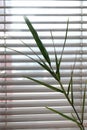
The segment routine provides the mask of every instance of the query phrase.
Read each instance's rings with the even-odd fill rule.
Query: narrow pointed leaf
[[[43,65],[42,63],[37,60],[33,58],[28,55],[27,55],[20,51],[14,50],[16,49],[10,48],[8,47],[9,50],[15,51],[15,52],[23,55],[35,62],[37,63],[41,66],[47,70],[50,70],[48,66],[47,65]]]
[[[70,92],[71,89],[71,99],[73,104],[73,78],[72,80],[73,76],[73,72],[72,71],[71,75],[68,87],[67,94],[68,96]]]
[[[86,84],[85,86],[83,95],[82,108],[82,124],[84,120],[84,114],[85,106],[86,94]]]
[[[46,108],[54,112],[55,113],[59,114],[60,115],[65,118],[74,122],[76,122],[76,120],[60,112],[54,109],[47,107]]]
[[[59,61],[57,57],[56,49],[55,48],[54,39],[52,34],[52,30],[51,32],[50,30],[52,39],[53,44],[55,57],[56,69],[56,75],[59,81],[60,81],[60,68]]]
[[[53,73],[49,67],[50,66],[48,66],[44,63],[42,63],[38,61],[36,61],[39,65],[49,72],[51,72],[49,73],[53,76],[54,73]]]
[[[73,91],[73,83],[72,74],[71,76],[71,96],[72,104],[74,104],[74,100]]]
[[[71,75],[68,87],[67,94],[68,96],[69,94],[71,89],[72,79],[72,72]]]
[[[28,55],[25,55],[23,52],[19,51],[16,50],[8,47],[8,49],[9,49],[16,52],[17,53],[21,54],[25,56],[33,61],[37,63],[43,68],[46,70],[57,80],[55,73],[53,71],[52,72],[50,68],[47,64],[46,65],[44,61],[43,63],[33,58]]]
[[[40,61],[38,61],[36,60],[37,63],[52,74],[54,74],[52,73],[51,69],[53,70],[52,68],[50,69],[49,66],[45,63],[45,61],[38,56],[37,53],[35,53],[35,51],[30,47],[25,42],[21,41],[27,47],[35,54],[35,56],[37,56],[39,59]],[[52,75],[53,76],[53,75]]]
[[[12,48],[7,47],[8,49],[20,54],[25,56],[31,59],[34,59],[32,58],[28,55],[27,55],[20,51],[16,50]]]
[[[29,58],[35,62],[37,63],[48,71],[50,72],[50,68],[45,64],[43,64],[37,60],[33,58],[28,55],[25,55],[23,52],[15,50],[16,49],[8,48],[9,49],[23,55]]]
[[[72,103],[74,103],[73,90],[73,75],[75,66],[76,60],[76,56],[75,58],[74,65],[73,66],[70,79],[67,92],[67,95],[69,95],[71,89],[71,97]]]
[[[74,101],[73,88],[73,75],[76,62],[76,56],[75,59],[73,67],[71,74],[71,82],[70,80],[71,84],[70,82],[71,86],[71,100],[73,105],[74,105]]]
[[[59,79],[57,78],[55,73],[53,73],[55,72],[51,70],[51,69],[47,64],[39,62],[40,61],[36,61],[39,65],[49,72],[57,81]]]
[[[68,95],[69,95],[71,87],[71,77],[70,79],[68,87],[67,94]]]
[[[29,46],[24,42],[21,40],[22,43],[32,51],[35,55],[36,56],[38,57],[41,62],[45,63],[39,56],[39,54],[38,56],[36,52],[35,54],[35,51]]]
[[[37,45],[40,50],[40,51],[45,59],[48,63],[50,66],[51,64],[50,59],[47,51],[39,37],[36,31],[33,27],[31,23],[27,17],[25,16],[24,18],[26,23],[32,34],[34,39],[35,40]]]
[[[68,32],[69,23],[69,19],[68,18],[67,25],[66,32],[64,42],[62,51],[61,56],[59,60],[59,64],[60,66],[61,62],[64,50],[66,43]]]
[[[60,80],[60,66],[63,54],[66,42],[67,38],[68,31],[69,19],[67,22],[67,26],[66,31],[65,38],[62,51],[61,56],[58,62],[58,60],[56,58],[57,62],[56,60],[57,64],[57,68],[56,72],[59,82]]]
[[[55,75],[54,71],[52,71],[50,67],[46,64],[45,63],[45,62],[42,63],[34,59],[32,59],[40,65],[40,66],[46,70],[57,80],[56,73]]]
[[[38,83],[47,87],[57,92],[59,92],[63,93],[63,91],[55,87],[41,81],[34,79],[30,77],[24,76],[26,78]]]

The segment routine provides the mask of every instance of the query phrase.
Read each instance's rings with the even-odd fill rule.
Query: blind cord
[[[5,17],[6,11],[6,7],[5,9],[6,3],[5,2],[7,1],[3,0],[4,10],[4,77],[5,75],[4,80],[5,86],[4,84],[5,93],[5,97],[7,97],[7,89],[6,80],[7,80],[6,77],[6,57],[7,59],[6,54],[6,23],[5,25],[6,21],[6,15]],[[6,115],[7,111],[7,98],[6,98],[4,102],[5,102],[5,130],[7,129],[7,113]]]
[[[84,88],[83,83],[83,73],[82,75],[83,71],[83,0],[81,0],[80,4],[81,2],[81,32],[80,36],[81,34],[80,43],[80,66],[81,78],[80,76],[81,80],[80,78],[81,82],[80,88],[81,90],[81,99],[83,103],[83,86]],[[83,105],[81,108],[82,110]]]

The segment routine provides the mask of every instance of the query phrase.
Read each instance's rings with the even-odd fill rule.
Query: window
[[[71,70],[72,70],[75,59],[76,57],[76,61],[74,73],[74,90],[75,102],[76,108],[81,115],[81,104],[82,98],[83,88],[87,79],[87,63],[86,65],[87,59],[87,22],[87,1],[73,0],[13,0],[1,0],[0,3],[0,63],[0,121],[0,129],[7,130],[22,130],[20,129],[29,130],[34,130],[32,129],[41,130],[79,130],[74,123],[71,122],[54,113],[47,109],[46,110],[46,106],[49,106],[58,110],[68,115],[73,112],[71,108],[63,95],[55,92],[49,89],[44,86],[39,85],[23,77],[25,76],[30,76],[53,85],[58,86],[51,76],[43,69],[36,63],[32,61],[32,60],[25,56],[26,54],[34,58],[38,58],[31,52],[31,50],[22,43],[24,42],[30,47],[40,56],[41,55],[34,41],[30,32],[29,32],[24,20],[23,16],[27,16],[33,25],[49,53],[52,61],[52,65],[55,70],[54,56],[54,52],[52,40],[51,31],[54,39],[54,42],[58,56],[59,57],[62,51],[65,35],[67,25],[67,21],[69,18],[69,24],[68,37],[66,43],[66,48],[65,46],[61,67],[61,75],[63,84],[66,89],[70,79]],[[85,113],[85,119],[84,124],[86,125],[87,118]],[[20,51],[22,53],[17,53]]]

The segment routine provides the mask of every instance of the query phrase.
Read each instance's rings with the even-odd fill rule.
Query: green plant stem
[[[84,126],[82,126],[82,130],[85,130]]]
[[[72,107],[76,115],[78,120],[79,120],[80,124],[79,128],[80,126],[80,130],[85,130],[85,129],[81,120],[75,108],[75,107],[71,101],[66,93],[66,92],[61,82],[59,81],[57,82],[60,84],[61,88],[63,91],[65,96],[69,103]]]
[[[62,90],[63,90],[65,96],[69,103],[72,107],[77,116],[77,117],[81,124],[82,124],[81,120],[74,106],[66,93],[66,92],[61,82],[62,81],[57,80],[60,85]]]
[[[78,127],[80,127],[80,130],[85,130],[85,127],[82,125]]]

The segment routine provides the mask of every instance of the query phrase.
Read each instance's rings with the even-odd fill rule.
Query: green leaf
[[[68,86],[67,95],[69,95],[71,89],[71,97],[72,105],[74,103],[73,90],[73,78],[72,80],[73,76],[73,71],[72,71],[69,84]]]
[[[59,60],[59,64],[60,66],[61,62],[64,50],[66,43],[68,31],[69,24],[69,20],[68,18],[67,25],[66,32],[64,42],[62,51],[61,56]]]
[[[53,73],[55,72],[51,70],[51,69],[47,64],[39,62],[40,61],[36,61],[39,65],[49,72],[56,80],[58,79],[55,73]]]
[[[44,62],[46,61],[44,61],[33,51],[31,47],[28,46],[25,42],[21,41],[24,45],[30,49],[39,59],[40,61],[34,59],[32,60],[38,63],[38,64],[46,70],[57,80],[57,77],[53,70],[53,68],[51,68]]]
[[[54,39],[52,33],[52,31],[50,31],[51,33],[51,35],[53,43],[54,51],[55,57],[56,69],[56,75],[59,82],[60,80],[60,66],[59,61],[57,57],[56,49],[55,48]]]
[[[68,95],[69,95],[71,87],[71,77],[70,79],[68,87],[67,94]]]
[[[24,42],[21,40],[20,40],[27,48],[28,46],[28,50],[29,48],[35,55],[36,56],[37,56],[42,63],[45,64],[45,63],[39,56],[39,54],[38,56],[36,52],[35,54],[35,51],[29,46]]]
[[[34,79],[30,77],[24,76],[26,78],[38,83],[47,87],[57,92],[63,93],[63,91],[55,87],[41,81]]]
[[[53,73],[49,67],[50,66],[48,66],[44,63],[42,63],[38,61],[35,61],[46,70],[49,72],[51,72],[49,73],[53,76],[54,73]]]
[[[40,50],[41,53],[50,66],[51,66],[51,64],[49,56],[47,51],[39,37],[36,31],[33,27],[31,23],[27,17],[25,16],[24,18],[26,23],[32,34],[35,41],[36,41],[37,45]]]
[[[71,89],[71,94],[72,95],[71,98],[73,98],[73,89],[72,90],[73,80],[72,79],[73,78],[73,71],[71,73],[70,81],[69,81],[68,90],[67,90],[67,95],[69,95]],[[73,99],[72,100],[73,100]],[[73,102],[73,101],[72,101]]]
[[[82,108],[82,124],[84,120],[84,116],[85,106],[86,94],[86,84],[85,86],[83,95]]]
[[[18,53],[25,56],[33,61],[37,63],[48,71],[50,72],[50,68],[45,64],[43,64],[37,60],[33,58],[28,55],[27,55],[20,51],[18,51],[14,49],[8,47],[8,49],[9,49],[16,52],[17,53]]]
[[[61,78],[60,73],[60,64],[58,68],[57,66],[57,68],[56,74],[58,81],[60,81],[60,76]]]
[[[71,96],[72,104],[74,104],[74,100],[73,91],[73,80],[71,75]]]
[[[16,52],[17,53],[18,53],[25,56],[33,61],[37,63],[43,68],[46,70],[57,80],[57,78],[55,74],[47,64],[45,64],[44,60],[43,63],[42,63],[37,60],[33,58],[28,55],[27,55],[20,51],[18,51],[14,49],[7,47],[9,49]]]
[[[56,66],[56,74],[59,81],[60,81],[60,76],[61,78],[60,73],[60,66],[63,54],[66,42],[67,38],[68,31],[69,19],[67,22],[67,26],[66,31],[65,38],[62,51],[61,56],[59,60],[57,58],[56,51],[55,54]]]
[[[46,107],[48,109],[54,112],[55,113],[59,114],[60,115],[65,118],[74,122],[76,122],[76,120],[60,112],[52,108]]]
[[[71,89],[71,97],[72,105],[74,103],[74,99],[73,92],[73,78],[72,80],[73,76],[73,71],[72,71],[69,84],[68,86],[67,95],[69,95]]]
[[[72,104],[74,104],[74,100],[73,89],[73,75],[76,62],[76,56],[75,59],[74,64],[72,69],[70,82],[71,88],[71,98]]]
[[[43,64],[37,60],[33,58],[28,55],[27,55],[20,51],[18,51],[14,49],[8,47],[8,49],[9,49],[23,55],[27,57],[37,63],[42,67],[46,69],[46,70],[50,72],[50,69],[45,63]]]
[[[70,79],[67,92],[67,95],[69,95],[71,89],[71,95],[72,105],[74,102],[73,89],[73,76],[75,65],[76,61],[76,57],[74,63],[72,70]]]

